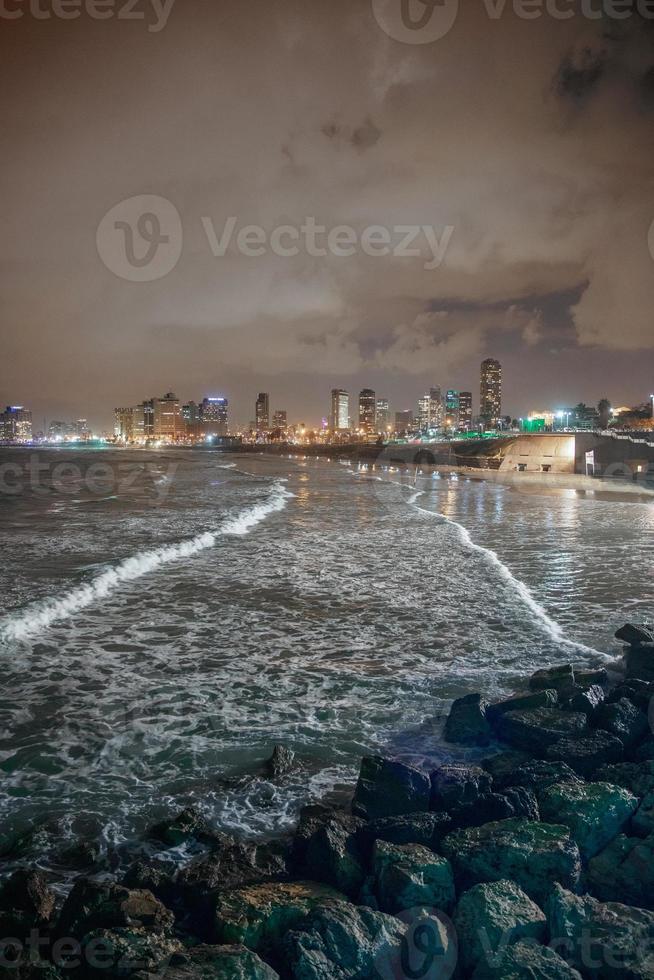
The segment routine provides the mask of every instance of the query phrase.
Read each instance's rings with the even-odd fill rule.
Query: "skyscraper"
[[[287,430],[287,411],[279,409],[274,412],[273,419],[273,429]]]
[[[32,438],[32,412],[22,406],[7,406],[6,410],[0,414],[0,440],[15,443],[22,443],[29,442]]]
[[[450,389],[446,392],[445,407],[445,416],[444,423],[447,428],[457,430],[459,427],[460,399],[458,391]]]
[[[499,361],[490,358],[483,361],[481,365],[480,408],[480,415],[487,426],[491,428],[497,428],[498,422],[501,416],[502,400],[502,369]]]
[[[441,390],[440,386],[433,386],[429,391],[419,399],[418,406],[418,421],[420,430],[424,431],[436,429],[440,429],[443,424],[443,406]]]
[[[153,419],[153,437],[165,441],[175,441],[182,436],[181,402],[173,392],[168,392],[163,397],[152,399]]]
[[[223,436],[227,434],[228,430],[228,400],[223,397],[205,397],[202,402],[200,408],[200,418],[205,435],[216,435]]]
[[[472,405],[472,392],[459,392],[459,431],[471,431],[472,427],[473,412]]]
[[[376,424],[378,432],[387,432],[391,424],[390,413],[389,399],[382,398],[377,399],[376,408]]]
[[[331,395],[330,429],[335,432],[347,430],[349,427],[349,395],[347,391],[342,389],[332,389]]]
[[[255,409],[256,427],[257,432],[264,432],[269,430],[270,426],[269,401],[269,393],[259,393],[256,403]]]
[[[359,394],[359,427],[365,432],[369,434],[376,432],[376,393],[371,389],[362,389]]]

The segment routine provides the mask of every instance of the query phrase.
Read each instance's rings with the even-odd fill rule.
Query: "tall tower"
[[[367,433],[370,434],[376,431],[376,394],[374,390],[370,389],[361,389],[359,396],[359,427]]]
[[[331,394],[330,428],[334,431],[342,431],[349,429],[349,395],[347,391],[342,389],[332,389]]]
[[[270,427],[269,400],[269,393],[259,393],[256,403],[255,412],[256,410],[256,426],[257,432],[261,432],[268,431]]]
[[[490,358],[483,361],[481,365],[480,408],[480,414],[486,425],[492,428],[496,428],[501,417],[502,401],[502,368],[499,361]]]

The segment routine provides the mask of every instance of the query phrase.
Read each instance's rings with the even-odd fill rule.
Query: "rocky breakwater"
[[[654,741],[647,718],[654,687],[654,637],[645,629],[627,626],[617,634],[628,646],[614,673],[563,665],[537,672],[512,696],[494,704],[475,694],[453,703],[445,728],[445,739],[471,748],[481,764],[451,763],[425,773],[388,757],[365,756],[350,808],[336,808],[317,803],[305,806],[293,836],[272,842],[238,841],[214,831],[193,808],[151,828],[142,857],[111,879],[98,873],[79,878],[61,905],[45,873],[23,868],[4,881],[0,893],[2,932],[0,974],[20,978],[145,978],[165,975],[177,980],[446,980],[450,977],[480,980],[654,978]],[[284,779],[294,760],[278,749],[269,765],[272,778]],[[179,846],[194,845],[196,858],[181,869],[166,858]]]

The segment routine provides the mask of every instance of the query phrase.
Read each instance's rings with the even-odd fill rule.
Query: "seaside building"
[[[359,426],[365,433],[370,434],[376,431],[376,393],[371,389],[362,389],[359,394]]]
[[[458,398],[459,403],[458,416],[458,425],[459,431],[464,431],[468,432],[472,430],[473,420],[473,416],[472,393],[460,391]]]
[[[268,431],[270,427],[269,398],[269,394],[263,392],[258,395],[255,407],[256,431],[259,433]]]
[[[424,431],[440,429],[443,425],[444,415],[443,402],[441,388],[438,386],[434,386],[424,395],[419,399],[418,406],[418,422],[420,430]]]
[[[273,429],[286,430],[288,426],[287,415],[287,411],[279,409],[274,412],[273,417]]]
[[[405,434],[413,429],[414,425],[414,416],[412,410],[407,410],[403,411],[395,412],[395,430],[397,434]]]
[[[86,419],[77,419],[74,425],[75,438],[82,441],[87,441],[91,439],[92,433],[89,427]]]
[[[32,415],[31,411],[23,406],[7,406],[4,412],[0,413],[0,441],[19,444],[31,441],[32,437]]]
[[[349,395],[347,391],[342,389],[332,389],[331,394],[330,428],[335,432],[346,431],[349,427]]]
[[[445,399],[445,413],[444,424],[446,428],[457,430],[459,427],[459,392],[455,390],[451,389],[447,391]]]
[[[205,435],[214,436],[225,436],[228,432],[228,400],[224,397],[205,397],[200,405],[199,415],[203,430]]]
[[[168,392],[163,397],[152,399],[152,413],[153,433],[154,439],[170,442],[177,441],[183,434],[180,399],[172,392]]]
[[[481,363],[480,394],[480,415],[489,429],[497,428],[501,417],[502,397],[502,368],[500,363],[497,359],[488,358]]]
[[[114,412],[115,419],[114,430],[115,437],[126,443],[134,441],[134,425],[135,417],[138,413],[137,409],[130,407],[124,408],[116,408]]]
[[[182,420],[186,426],[197,424],[200,420],[200,406],[192,400],[182,406],[181,412]]]
[[[376,408],[376,419],[377,431],[387,433],[391,427],[390,408],[388,399],[382,398],[377,399]]]

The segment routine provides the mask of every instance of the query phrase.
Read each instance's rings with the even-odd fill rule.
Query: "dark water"
[[[652,577],[654,506],[646,502],[619,503],[567,493],[528,496],[493,484],[406,474],[382,467],[374,471],[323,461],[185,451],[70,451],[38,453],[42,471],[30,477],[28,451],[5,451],[0,460],[25,468],[4,476],[0,520],[3,546],[0,635],[3,695],[0,705],[0,846],[31,827],[31,852],[47,865],[62,843],[80,834],[99,838],[110,848],[136,838],[148,822],[196,800],[216,825],[239,832],[272,833],[291,825],[301,804],[352,781],[363,752],[383,748],[421,764],[444,756],[438,732],[449,699],[472,690],[500,693],[531,669],[556,660],[596,661],[617,651],[612,631],[627,618],[654,619]],[[276,741],[294,748],[301,762],[296,778],[278,787],[257,774]]]

